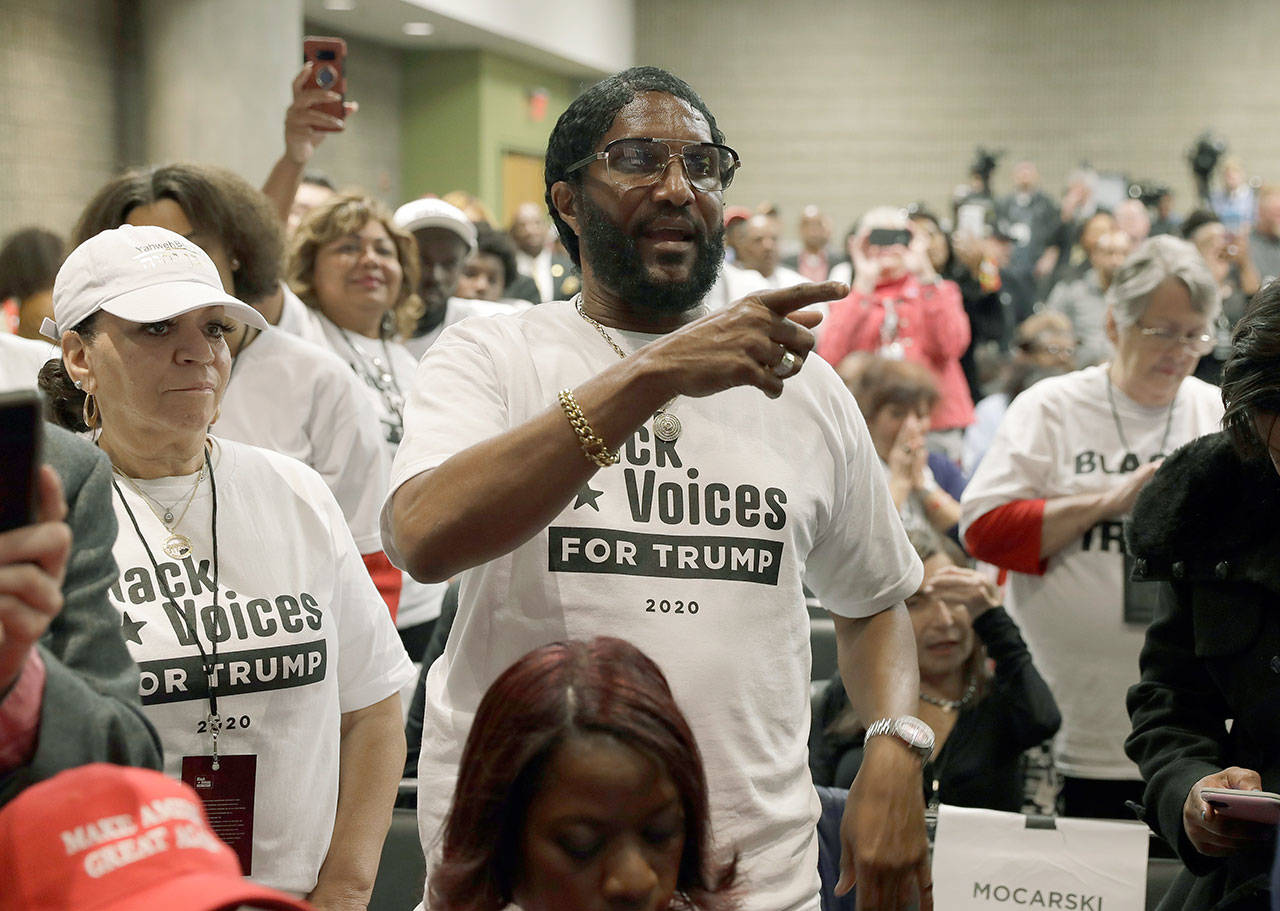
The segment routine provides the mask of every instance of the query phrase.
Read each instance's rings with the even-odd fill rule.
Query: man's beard
[[[694,235],[695,255],[688,279],[681,281],[652,281],[647,274],[639,247],[635,238],[619,229],[604,212],[583,194],[579,199],[583,234],[580,239],[580,256],[589,256],[593,274],[607,287],[632,306],[656,313],[682,313],[697,307],[716,281],[724,253],[723,231]]]

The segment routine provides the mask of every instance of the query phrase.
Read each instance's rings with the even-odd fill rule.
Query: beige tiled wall
[[[664,66],[689,81],[705,98],[745,162],[729,201],[751,205],[768,197],[782,206],[789,231],[804,203],[821,202],[835,215],[839,231],[869,205],[923,200],[945,207],[978,142],[1010,150],[995,180],[1005,190],[1014,158],[1035,159],[1053,193],[1083,157],[1100,169],[1121,169],[1174,184],[1182,209],[1190,205],[1193,188],[1184,153],[1194,136],[1209,125],[1227,138],[1252,172],[1280,181],[1280,56],[1274,49],[1280,30],[1280,4],[1272,0],[1228,0],[1215,4],[1169,0],[876,0],[699,0],[637,0],[637,62]]]
[[[0,238],[22,225],[37,224],[68,234],[83,204],[101,184],[123,167],[180,158],[225,164],[259,186],[282,147],[283,117],[289,86],[276,73],[292,73],[301,62],[301,43],[289,40],[288,47],[265,43],[263,55],[228,47],[224,56],[250,84],[271,72],[270,84],[261,85],[260,98],[227,99],[220,96],[212,74],[207,87],[190,59],[208,56],[209,47],[183,55],[180,48],[166,47],[148,57],[143,52],[147,39],[146,4],[130,0],[0,0]],[[328,138],[316,155],[314,167],[327,173],[340,187],[360,186],[393,205],[400,201],[400,135],[402,67],[398,51],[355,39],[349,42],[348,93],[362,105],[347,134]],[[159,79],[172,115],[157,125],[153,81]],[[209,9],[210,32],[217,33],[218,0],[201,0]],[[166,66],[184,67],[177,75],[179,91],[164,83]],[[238,114],[262,119],[250,128],[234,122]]]
[[[117,129],[117,88],[122,67],[118,54],[124,18],[117,0],[0,0],[0,235],[27,224],[40,224],[66,234],[86,198],[117,168],[120,139]]]

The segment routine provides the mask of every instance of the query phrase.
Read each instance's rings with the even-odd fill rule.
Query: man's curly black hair
[[[559,118],[548,141],[544,175],[546,191],[545,201],[562,243],[575,265],[581,266],[578,238],[573,230],[559,215],[552,201],[551,189],[559,180],[581,185],[582,170],[566,175],[569,166],[591,154],[601,138],[610,128],[618,112],[643,92],[659,92],[671,95],[688,103],[706,118],[713,142],[724,143],[724,137],[706,104],[686,82],[666,71],[651,65],[631,68],[595,84],[575,99]]]

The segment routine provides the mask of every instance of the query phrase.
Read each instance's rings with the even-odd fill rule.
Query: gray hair
[[[1172,277],[1179,279],[1189,292],[1193,309],[1212,323],[1217,317],[1220,307],[1220,296],[1218,286],[1200,254],[1190,242],[1167,235],[1160,235],[1146,239],[1132,252],[1116,272],[1104,296],[1119,329],[1134,325],[1144,315],[1151,293],[1166,279]]]

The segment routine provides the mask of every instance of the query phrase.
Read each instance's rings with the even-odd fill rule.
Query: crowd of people
[[[0,250],[0,390],[41,396],[47,417],[27,523],[0,531],[0,861],[26,897],[116,895],[114,907],[265,907],[366,908],[396,800],[417,805],[428,909],[675,908],[818,909],[855,888],[862,908],[933,907],[925,808],[943,804],[1146,821],[1186,867],[1168,907],[1268,907],[1269,829],[1225,816],[1200,795],[1205,787],[1280,790],[1274,705],[1280,626],[1264,605],[1280,586],[1270,556],[1280,454],[1280,186],[1250,184],[1239,161],[1226,162],[1224,190],[1184,218],[1129,198],[1107,211],[1080,180],[1052,199],[1030,161],[1015,164],[1007,198],[976,189],[948,213],[889,203],[863,213],[835,248],[833,220],[816,205],[798,213],[799,248],[787,255],[777,208],[724,205],[740,159],[698,93],[671,73],[639,66],[587,88],[562,114],[547,141],[544,201],[520,204],[504,230],[480,200],[460,190],[390,205],[307,171],[316,147],[348,126],[319,107],[341,98],[307,86],[309,66],[295,80],[282,154],[261,189],[222,167],[174,162],[125,171],[91,196],[66,241],[42,227],[14,232]],[[810,611],[833,619],[839,671],[811,684]],[[21,860],[55,832],[90,878]],[[1031,798],[1038,756],[1048,755],[1049,806]],[[817,833],[826,806],[839,833],[830,849]]]

